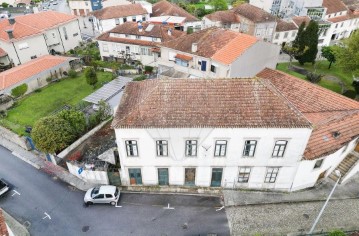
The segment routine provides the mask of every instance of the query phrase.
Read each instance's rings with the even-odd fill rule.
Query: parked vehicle
[[[0,196],[4,195],[8,190],[9,192],[9,187],[8,185],[4,180],[0,179]]]
[[[120,196],[120,192],[116,186],[108,185],[103,185],[105,186],[101,186],[89,189],[86,193],[84,197],[84,201],[86,205],[90,205],[100,203],[104,203],[113,205],[113,206],[117,204],[118,201]]]

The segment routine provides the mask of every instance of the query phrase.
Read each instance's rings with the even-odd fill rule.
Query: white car
[[[0,196],[4,194],[8,191],[9,191],[9,187],[8,184],[1,179],[0,180]]]
[[[84,197],[84,201],[86,205],[90,205],[100,203],[104,203],[113,205],[113,206],[117,204],[118,201],[120,196],[120,192],[116,186],[108,185],[103,185],[105,186],[101,186],[89,189],[86,193]]]

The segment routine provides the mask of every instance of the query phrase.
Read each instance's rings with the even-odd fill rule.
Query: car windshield
[[[99,187],[95,187],[91,192],[91,197],[92,197],[98,194],[99,192]]]

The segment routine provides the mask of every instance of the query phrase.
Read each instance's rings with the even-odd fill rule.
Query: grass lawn
[[[62,79],[58,82],[53,83],[46,87],[42,88],[40,92],[35,92],[28,95],[18,101],[18,105],[8,111],[8,116],[0,122],[5,126],[20,134],[24,134],[24,126],[28,125],[32,126],[39,119],[50,114],[56,110],[67,104],[73,106],[77,104],[85,97],[101,87],[103,82],[111,81],[112,74],[108,72],[98,72],[98,82],[95,89],[86,83],[85,75],[81,74],[76,78],[70,78]]]
[[[309,71],[313,71],[312,72],[316,69],[316,73],[318,74],[322,74],[327,76],[330,75],[336,77],[342,81],[349,90],[354,90],[353,86],[352,85],[352,80],[353,82],[352,76],[350,73],[346,73],[344,72],[334,64],[332,64],[331,69],[328,69],[329,63],[329,62],[325,60],[326,61],[317,61],[315,66],[311,65],[313,64],[307,63],[302,66],[297,62],[293,62],[293,65],[302,67]],[[336,81],[328,80],[324,78],[323,77],[319,84],[321,86],[338,93],[341,93],[341,87]],[[288,64],[290,63],[279,63],[277,67],[278,70],[282,71],[302,79],[305,79],[305,76],[301,74],[288,70]]]

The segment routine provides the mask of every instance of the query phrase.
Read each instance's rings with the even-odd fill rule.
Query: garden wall
[[[26,144],[26,139],[23,137],[21,137],[7,129],[1,126],[0,127],[0,145],[7,147],[5,141],[9,141],[16,144],[26,150],[30,150],[30,149]]]
[[[70,173],[85,181],[89,183],[98,184],[103,184],[108,185],[109,183],[108,174],[107,176],[107,171],[103,171],[87,169],[81,165],[74,162],[66,162],[68,169]],[[79,175],[79,172],[78,172],[81,167],[83,168],[83,170]]]

